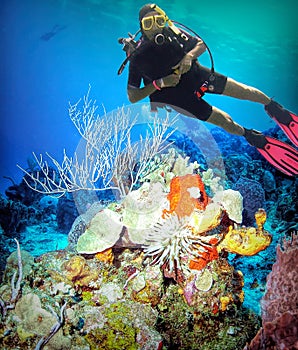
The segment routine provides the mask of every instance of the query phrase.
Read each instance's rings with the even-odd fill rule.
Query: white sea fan
[[[145,257],[153,257],[152,265],[160,265],[158,266],[168,265],[170,273],[176,268],[181,269],[181,259],[186,256],[191,256],[195,257],[200,256],[200,252],[205,252],[204,245],[208,245],[192,233],[191,228],[187,225],[188,221],[185,219],[179,219],[176,214],[172,214],[159,221],[153,228],[147,239],[148,245],[144,247]]]

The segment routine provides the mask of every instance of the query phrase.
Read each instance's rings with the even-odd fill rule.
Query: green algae
[[[126,303],[122,302],[119,302],[112,304],[104,310],[104,317],[106,318],[106,322],[102,328],[96,328],[90,331],[85,337],[90,346],[90,350],[120,350],[124,349],[131,350],[136,350],[139,348],[135,341],[137,333],[137,329],[133,324],[133,315],[129,313]]]

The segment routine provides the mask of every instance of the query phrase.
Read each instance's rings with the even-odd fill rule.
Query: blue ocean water
[[[0,29],[1,51],[0,77],[1,81],[0,99],[1,131],[0,188],[1,192],[12,183],[5,176],[18,183],[23,174],[15,167],[17,163],[25,167],[32,151],[39,153],[49,152],[59,158],[64,148],[72,153],[78,142],[78,136],[68,116],[68,101],[75,102],[85,93],[91,83],[93,96],[109,111],[129,103],[126,94],[127,69],[121,76],[117,76],[117,71],[125,56],[117,41],[119,37],[127,36],[127,32],[134,33],[138,28],[138,11],[144,1],[115,1],[111,2],[74,0],[46,0],[41,2],[36,0],[3,0],[0,5],[1,15]],[[169,17],[187,25],[200,34],[210,47],[214,57],[216,70],[235,79],[259,88],[292,110],[297,110],[297,53],[298,33],[295,29],[297,2],[293,0],[279,2],[272,0],[239,2],[232,0],[195,3],[191,1],[178,1],[171,2],[161,1],[157,4],[167,11]],[[249,102],[240,101],[220,96],[208,96],[207,100],[231,114],[234,119],[246,126],[264,130],[273,125],[260,106]],[[208,55],[204,53],[201,63],[210,65]]]

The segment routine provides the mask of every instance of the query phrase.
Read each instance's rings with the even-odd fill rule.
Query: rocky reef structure
[[[2,316],[0,324],[0,343],[2,349],[14,349],[20,346],[25,349],[143,349],[164,349],[174,347],[185,349],[210,349],[211,344],[215,348],[225,345],[227,349],[235,349],[252,335],[259,326],[257,318],[252,314],[241,310],[241,300],[242,276],[229,265],[224,258],[215,260],[202,272],[190,291],[190,282],[185,283],[185,290],[170,277],[166,278],[161,267],[143,264],[142,250],[125,249],[113,250],[114,261],[101,261],[101,254],[86,257],[65,251],[58,251],[45,254],[34,261],[30,255],[22,251],[22,258],[24,269],[21,292],[18,296],[15,307]],[[7,266],[5,273],[5,282],[0,288],[3,303],[10,301],[11,289],[10,281],[15,270],[15,263]],[[17,257],[10,257],[11,261]],[[235,299],[236,292],[239,297]]]
[[[271,236],[264,228],[266,214],[264,210],[258,210],[255,214],[255,227],[241,227],[243,206],[241,194],[237,191],[224,188],[211,169],[199,173],[197,165],[175,155],[170,150],[167,156],[161,156],[149,164],[146,178],[140,179],[141,187],[130,192],[123,200],[106,204],[94,203],[87,211],[76,219],[69,233],[69,245],[67,249],[44,254],[34,259],[25,253],[11,256],[5,270],[3,283],[0,288],[2,314],[0,332],[0,343],[2,348],[47,349],[168,349],[241,349],[256,333],[260,325],[257,316],[242,308],[244,297],[242,272],[234,268],[227,258],[230,253],[251,256],[267,248],[271,241]],[[8,309],[21,254],[24,270],[13,308]]]
[[[192,268],[198,270],[204,268],[208,262],[219,257],[219,252],[226,251],[243,255],[253,255],[265,249],[271,243],[271,236],[263,229],[266,218],[266,212],[260,209],[256,214],[256,227],[242,228],[238,225],[242,222],[242,203],[241,196],[238,191],[220,189],[212,197],[207,195],[204,183],[199,174],[190,173],[180,176],[174,175],[168,184],[160,182],[145,182],[139,189],[129,193],[123,201],[117,204],[112,204],[96,213],[92,219],[83,226],[82,232],[77,232],[77,224],[70,233],[68,238],[79,254],[93,254],[102,252],[109,248],[118,247],[142,247],[145,253],[145,257],[152,258],[151,264],[159,266],[170,273],[174,271]],[[93,212],[94,208],[89,209]]]

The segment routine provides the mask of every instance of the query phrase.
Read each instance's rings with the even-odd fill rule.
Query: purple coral
[[[265,192],[260,183],[254,180],[249,179],[242,176],[236,183],[233,187],[233,189],[240,192],[243,198],[243,225],[248,226],[253,226],[255,222],[255,214],[258,209],[264,207],[265,197]]]
[[[273,266],[271,272],[267,278],[266,293],[261,301],[262,317],[263,322],[272,322],[284,313],[288,311],[292,312],[294,311],[298,312],[298,272],[297,268],[298,264],[298,233],[292,235],[291,240],[283,239],[283,249],[279,244],[276,249],[276,261]]]
[[[281,246],[277,246],[277,256],[271,272],[267,278],[266,293],[261,301],[262,315],[262,327],[252,341],[250,345],[246,346],[244,350],[256,350],[260,349],[273,350],[278,349],[285,350],[298,349],[298,272],[297,268],[298,264],[298,233],[293,233],[290,240],[284,239]]]

